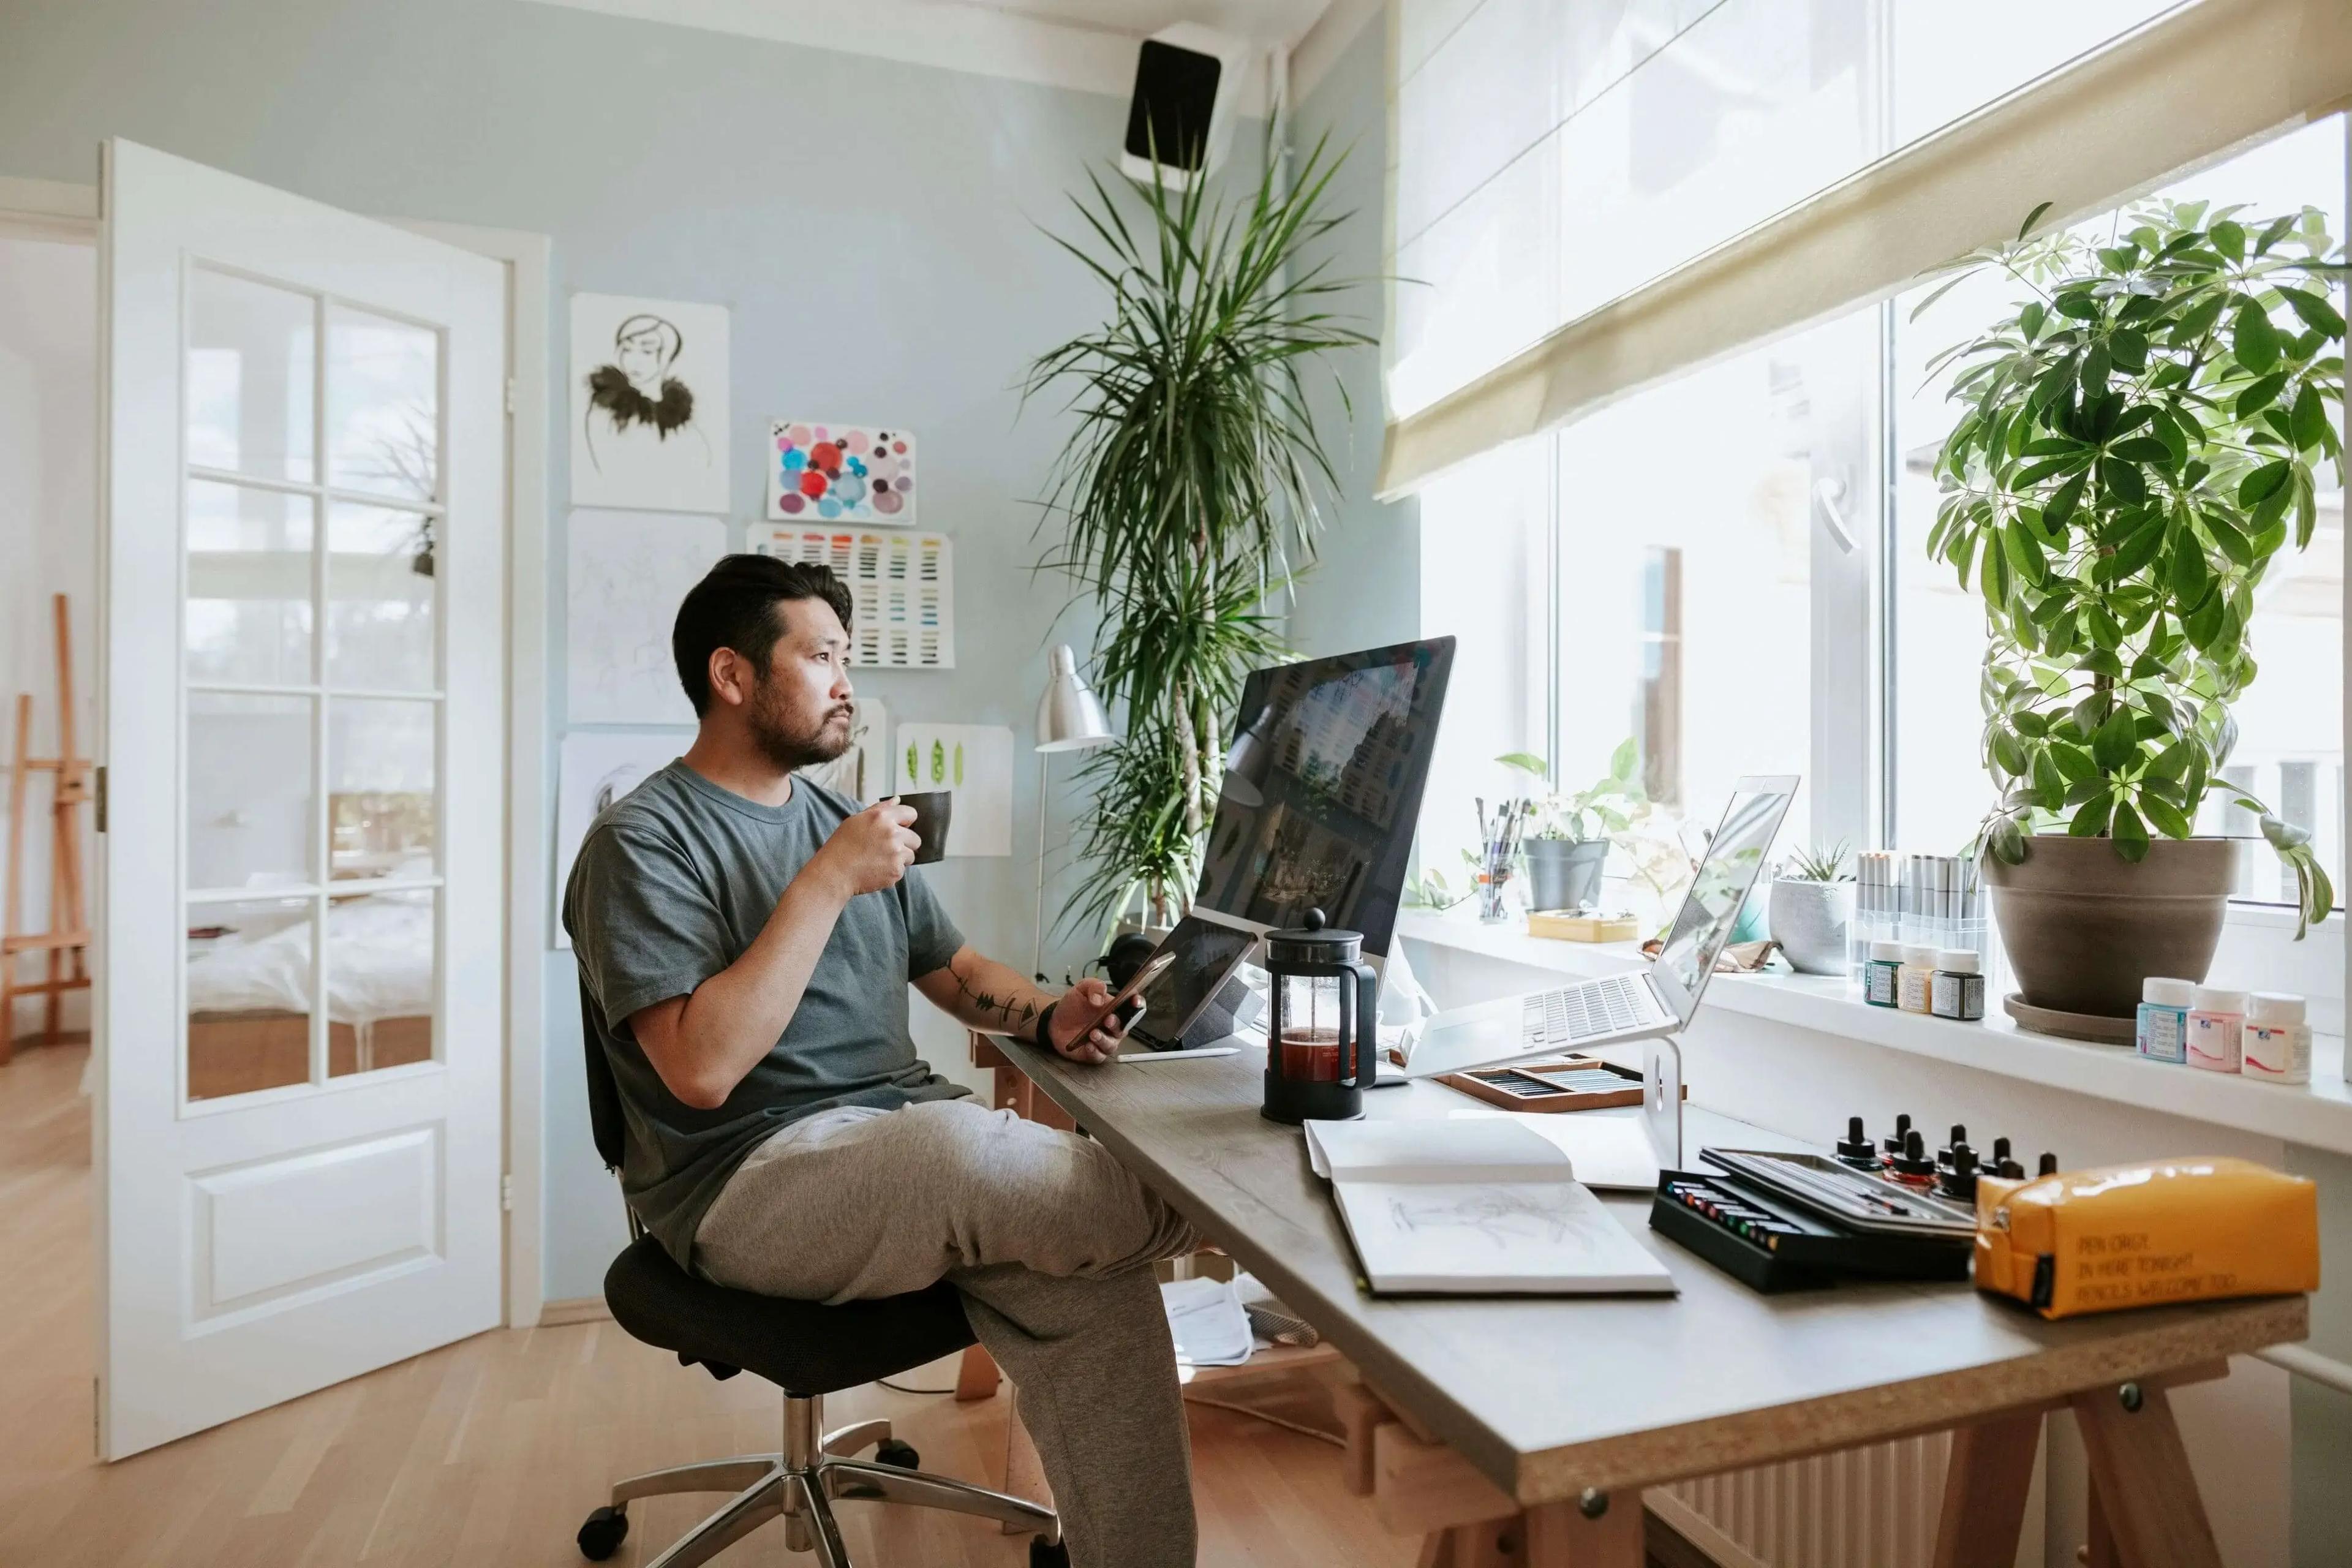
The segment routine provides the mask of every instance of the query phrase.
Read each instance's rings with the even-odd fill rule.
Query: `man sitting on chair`
[[[1009,1373],[1050,1483],[1073,1562],[1087,1568],[1150,1568],[1195,1561],[1188,1446],[1171,1339],[1150,1262],[1192,1250],[1190,1227],[1097,1143],[982,1106],[917,1058],[908,1026],[908,982],[962,1025],[1046,1044],[1073,1060],[1099,1063],[1115,1053],[1121,1026],[1101,1016],[1111,994],[1093,977],[1056,998],[968,946],[917,870],[913,810],[888,801],[862,808],[794,772],[839,756],[850,738],[849,593],[827,568],[735,554],[688,593],[676,619],[672,652],[700,725],[690,749],[597,817],[582,844],[562,909],[591,1001],[590,1021],[616,1077],[629,1128],[623,1185],[635,1215],[679,1265],[731,1289],[835,1303],[917,1291],[946,1277],[961,1292],[975,1335]]]

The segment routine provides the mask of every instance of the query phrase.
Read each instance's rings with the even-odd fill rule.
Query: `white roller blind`
[[[2059,216],[2089,210],[2249,138],[2352,99],[2352,0],[2196,0],[2167,8],[2152,0],[1638,0],[1601,6],[1539,0],[1404,0],[1397,17],[1393,311],[1388,343],[1391,423],[1381,488],[1396,494],[1444,468],[1681,369],[1891,289],[1945,258],[2012,232],[2027,208],[2051,199]]]

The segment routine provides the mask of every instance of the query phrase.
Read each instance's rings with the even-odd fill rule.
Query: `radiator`
[[[1646,1505],[1723,1568],[1930,1568],[1950,1440],[1947,1432],[1787,1463],[1756,1468],[1652,1489],[1645,1495]],[[2030,1504],[2019,1563],[2039,1565],[2042,1561],[2039,1486]]]

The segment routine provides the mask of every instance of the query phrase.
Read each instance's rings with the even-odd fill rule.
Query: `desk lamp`
[[[1055,646],[1049,657],[1049,680],[1036,710],[1035,732],[1040,772],[1035,933],[1033,947],[1033,976],[1042,984],[1045,979],[1041,967],[1045,839],[1049,800],[1046,791],[1050,753],[1094,748],[1117,739],[1099,700],[1078,672],[1073,649],[1066,644]]]

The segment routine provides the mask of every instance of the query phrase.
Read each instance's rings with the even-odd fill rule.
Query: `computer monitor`
[[[1454,648],[1448,636],[1262,669],[1245,679],[1194,909],[1255,931],[1298,926],[1309,909],[1321,909],[1328,925],[1360,931],[1366,955],[1383,958],[1391,942]]]

